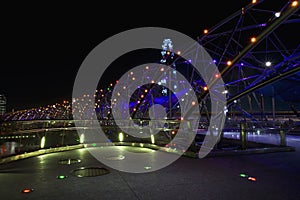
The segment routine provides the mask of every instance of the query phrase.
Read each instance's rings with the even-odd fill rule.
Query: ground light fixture
[[[30,193],[34,191],[32,188],[26,188],[22,190],[21,193],[26,193],[24,194]]]
[[[59,175],[55,178],[60,179],[64,179],[68,177],[64,175],[63,175]]]

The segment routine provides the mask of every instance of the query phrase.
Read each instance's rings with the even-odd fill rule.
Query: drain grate
[[[109,173],[111,172],[107,169],[102,167],[81,167],[83,168],[76,169],[72,171],[72,174],[78,177],[92,177],[104,175]]]
[[[82,161],[79,159],[62,159],[61,161],[60,159],[58,163],[61,164],[67,165],[79,163]]]

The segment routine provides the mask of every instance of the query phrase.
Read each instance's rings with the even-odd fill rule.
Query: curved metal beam
[[[298,65],[292,69],[281,74],[277,76],[273,77],[258,84],[239,93],[232,97],[227,100],[227,103],[228,105],[232,103],[233,101],[238,99],[245,95],[250,93],[267,85],[283,79],[300,71],[300,64]]]

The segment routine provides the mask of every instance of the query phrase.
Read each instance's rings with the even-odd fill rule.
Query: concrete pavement
[[[89,152],[87,148],[73,150],[42,155],[0,165],[0,189],[1,199],[53,199],[57,200],[62,199],[162,199],[214,199],[218,200],[223,199],[252,199],[270,199],[274,200],[279,199],[300,199],[299,180],[300,182],[300,154],[297,147],[297,151],[232,156],[212,157],[206,157],[202,159],[197,159],[183,156],[170,165],[160,170],[152,172],[135,174],[122,172],[112,169],[97,161]],[[110,173],[101,176],[83,177],[77,177],[71,172],[82,167],[102,167],[108,169]],[[81,161],[73,164],[60,164],[59,161],[70,158],[79,160]],[[34,189],[32,193],[23,193],[20,191],[26,188]],[[241,177],[240,174],[253,177],[256,181],[247,180],[247,177]],[[291,145],[300,145],[299,140],[291,140]],[[58,179],[59,174],[67,177],[64,179]]]

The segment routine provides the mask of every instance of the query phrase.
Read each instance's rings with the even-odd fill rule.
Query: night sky
[[[1,13],[1,34],[0,45],[1,51],[0,70],[0,94],[4,94],[7,98],[8,111],[14,108],[16,110],[40,106],[71,99],[73,84],[78,70],[82,62],[92,49],[104,40],[120,32],[133,28],[151,26],[170,28],[181,32],[195,39],[202,33],[203,29],[211,27],[234,12],[240,9],[245,1],[235,0],[229,5],[217,4],[223,1],[205,1],[206,7],[203,2],[182,4],[175,4],[168,5],[168,2],[153,3],[141,1],[138,5],[118,5],[121,11],[115,8],[117,2],[105,5],[92,4],[88,5],[69,5],[65,6],[59,5],[17,5],[5,7]],[[117,73],[119,67],[115,65],[113,71]]]

